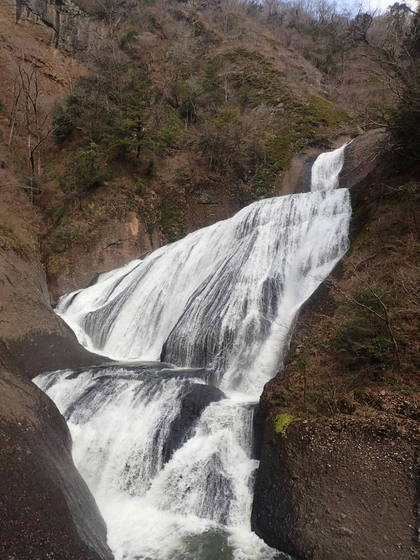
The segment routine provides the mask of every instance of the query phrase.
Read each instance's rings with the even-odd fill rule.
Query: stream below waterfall
[[[116,360],[111,364],[75,370],[63,370],[40,375],[34,381],[52,398],[68,423],[72,435],[74,461],[93,494],[108,527],[108,542],[117,560],[281,560],[289,557],[268,547],[250,529],[254,474],[258,464],[253,452],[253,421],[255,408],[265,383],[281,368],[298,310],[347,251],[351,207],[348,189],[337,189],[345,151],[344,147],[317,157],[312,169],[311,192],[261,200],[246,207],[231,218],[195,232],[117,270],[101,275],[94,285],[61,298],[56,311],[70,325],[85,348]]]

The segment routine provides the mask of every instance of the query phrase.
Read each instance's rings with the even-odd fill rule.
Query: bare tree
[[[328,283],[348,302],[366,311],[384,324],[392,343],[395,357],[399,366],[401,366],[401,359],[398,342],[397,341],[392,323],[389,309],[380,293],[369,284],[364,283],[365,288],[371,295],[381,311],[379,311],[371,305],[364,303],[342,290],[334,280],[330,280]],[[354,269],[355,276],[360,279],[355,268]]]
[[[45,108],[43,101],[43,94],[37,67],[32,63],[18,63],[13,84],[13,99],[9,119],[9,147],[13,142],[18,129],[26,138],[26,149],[30,175],[30,183],[31,195],[34,190],[34,179],[42,174],[42,146],[50,136],[54,129],[51,123],[50,113]]]
[[[13,83],[13,93],[12,97],[13,99],[9,117],[9,131],[8,146],[11,146],[12,142],[13,142],[16,125],[18,114],[18,110],[22,93],[22,85],[18,75],[16,76]]]

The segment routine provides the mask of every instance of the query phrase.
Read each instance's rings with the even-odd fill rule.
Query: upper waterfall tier
[[[339,177],[344,164],[345,150],[350,143],[350,141],[332,152],[326,152],[319,155],[312,166],[311,175],[311,191],[327,191],[335,189],[339,187]]]
[[[212,368],[221,375],[220,385],[224,391],[236,390],[257,397],[266,381],[276,372],[287,344],[290,328],[298,309],[334,267],[348,247],[348,229],[351,211],[348,190],[297,194],[255,202],[231,218],[190,234],[184,239],[155,251],[142,261],[138,261],[101,277],[95,285],[64,297],[59,302],[58,311],[78,334],[81,341],[92,350],[118,359],[135,360],[162,360],[183,366]]]

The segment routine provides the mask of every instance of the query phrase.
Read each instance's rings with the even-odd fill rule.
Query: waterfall
[[[35,381],[52,398],[68,422],[72,435],[74,461],[94,494],[108,527],[109,543],[117,560],[269,560],[287,557],[269,548],[250,531],[253,478],[257,463],[252,450],[254,410],[264,384],[279,370],[286,352],[294,320],[300,308],[347,251],[351,210],[348,190],[335,188],[344,159],[344,148],[320,156],[313,165],[311,192],[263,200],[248,206],[229,219],[200,230],[141,259],[99,277],[96,284],[63,297],[56,308],[86,347],[120,361],[109,365],[41,374]]]
[[[324,153],[319,155],[312,166],[311,175],[311,191],[327,191],[335,189],[339,186],[339,176],[343,167],[346,147],[352,142],[348,142],[334,151]]]

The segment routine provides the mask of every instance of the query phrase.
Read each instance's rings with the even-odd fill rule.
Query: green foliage
[[[65,203],[54,210],[53,217],[54,224],[60,222],[66,211],[66,207]]]
[[[167,118],[166,123],[164,127],[156,137],[157,145],[166,148],[170,148],[175,146],[181,138],[184,129],[184,125],[182,121],[176,111],[172,111]]]
[[[175,201],[173,198],[166,197],[162,200],[161,207],[161,227],[168,241],[171,242],[175,241],[181,237],[184,233],[184,223],[182,211],[180,207],[180,203]]]
[[[375,294],[370,289],[362,290],[355,299],[366,308],[350,302],[346,305],[347,319],[339,326],[337,335],[334,344],[343,362],[349,370],[368,368],[374,371],[384,371],[390,368],[395,362],[394,346],[384,322],[374,312],[380,315],[382,310],[380,301],[376,295],[384,302],[388,301],[385,294],[375,287]]]
[[[99,158],[98,149],[97,144],[91,143],[88,148],[79,151],[76,156],[69,170],[61,177],[60,184],[63,191],[71,198],[80,198],[88,192],[92,191],[101,186],[105,179],[105,172]]]
[[[273,195],[275,178],[275,174],[272,168],[263,168],[258,170],[257,171],[252,180],[252,192],[255,198],[263,198],[268,196]]]
[[[332,127],[341,122],[348,122],[349,118],[345,112],[336,108],[333,103],[320,96],[311,96],[307,108],[307,112],[305,112],[306,122],[313,124],[324,124],[325,126]]]
[[[327,405],[327,400],[326,395],[322,392],[318,390],[308,390],[306,394],[307,401],[313,405],[317,408],[323,408]]]
[[[189,80],[178,80],[171,84],[171,92],[174,99],[174,105],[177,109],[180,117],[188,123],[191,123],[196,121],[198,117],[197,109],[201,103],[201,98],[203,94],[203,90],[199,83]]]
[[[231,108],[226,107],[221,109],[216,117],[208,122],[197,142],[197,146],[206,160],[210,168],[219,171],[230,168],[233,162],[237,162],[242,156],[240,141],[241,134],[239,116],[237,111]]]
[[[83,147],[93,142],[97,145],[99,152],[118,159],[126,159],[132,156],[138,158],[143,147],[147,147],[150,140],[150,135],[147,128],[146,110],[149,105],[150,95],[147,83],[137,75],[132,76],[123,88],[117,89],[115,80],[109,75],[102,76],[98,75],[87,78],[82,78],[64,104],[57,108],[54,117],[56,141],[60,144],[69,140],[73,140]],[[115,76],[117,80],[123,76]]]
[[[267,155],[274,171],[278,172],[286,168],[294,154],[300,150],[310,142],[315,140],[322,141],[327,138],[341,123],[349,122],[349,117],[345,112],[338,110],[333,104],[321,97],[317,96],[312,96],[307,104],[288,101],[285,107],[290,117],[287,129],[283,129],[280,133],[269,138],[267,144]]]
[[[156,162],[153,158],[148,161],[148,162],[144,173],[146,177],[154,177],[156,174]]]
[[[170,34],[167,52],[157,52],[154,58],[144,57],[136,45],[146,29],[163,33],[173,14],[155,14],[153,9],[142,14],[142,21],[133,18],[121,25],[112,39],[97,52],[94,74],[79,79],[66,100],[56,108],[54,116],[55,136],[58,145],[76,154],[60,180],[60,184],[68,199],[79,199],[102,185],[106,176],[111,187],[117,175],[129,177],[131,189],[121,190],[125,209],[134,208],[147,217],[148,223],[160,223],[168,240],[178,239],[184,228],[184,191],[198,189],[204,175],[217,182],[223,176],[232,195],[248,200],[272,196],[277,176],[286,166],[295,153],[307,143],[325,135],[341,121],[333,105],[320,98],[312,98],[308,103],[296,98],[275,58],[243,47],[206,51],[205,44],[220,42],[199,18],[193,21],[183,9],[179,11],[180,22],[187,20],[193,33],[186,38],[185,45]],[[187,161],[191,171],[186,180],[175,179],[178,191],[176,195],[171,194],[173,174],[169,168],[165,150],[177,161]],[[174,150],[184,151],[181,158],[175,157]]]
[[[304,144],[297,133],[292,130],[280,135],[276,135],[270,138],[267,145],[267,152],[271,162],[272,162],[275,167],[276,171],[281,171],[285,168],[293,156]]]
[[[420,103],[415,102],[415,96],[420,94],[420,86],[416,92],[417,87],[413,86],[405,91],[407,101],[391,112],[389,127],[395,143],[395,157],[394,162],[397,169],[409,169],[420,162],[420,154],[419,150],[420,142]],[[417,79],[420,84],[420,72]]]
[[[224,100],[224,96],[222,86],[222,80],[218,73],[220,70],[217,57],[209,61],[206,67],[204,79],[201,81],[202,96],[207,103],[211,103],[217,105],[223,104]]]
[[[124,34],[120,40],[120,47],[122,50],[126,50],[130,47],[132,43],[136,42],[138,39],[138,34],[136,30],[135,29],[131,29]]]
[[[144,183],[140,177],[136,177],[135,180],[135,188],[136,194],[138,194],[140,196],[144,195],[146,191],[146,188]]]
[[[57,106],[53,115],[54,124],[55,128],[54,133],[57,144],[62,145],[67,140],[71,139],[76,129],[76,112],[72,106],[73,104],[73,96],[69,96],[64,106]]]
[[[375,336],[374,331],[350,322],[341,325],[337,342],[337,348],[339,352],[346,355],[346,362],[349,369],[355,369],[359,367],[363,364],[374,367],[379,370],[386,370],[391,366],[394,360],[393,351],[393,345],[391,339],[386,336]]]
[[[368,307],[373,310],[377,311],[381,311],[382,309],[381,301],[385,303],[385,304],[390,303],[390,299],[386,293],[380,288],[375,286],[375,288],[371,289],[367,288],[360,291],[356,299],[360,303]]]
[[[310,360],[308,356],[304,354],[299,354],[296,360],[298,366],[302,373],[306,373],[309,367]]]
[[[287,413],[281,413],[275,416],[274,421],[274,426],[276,433],[285,438],[287,437],[287,430],[289,426],[292,422],[294,422],[298,419],[291,414],[286,412]]]

